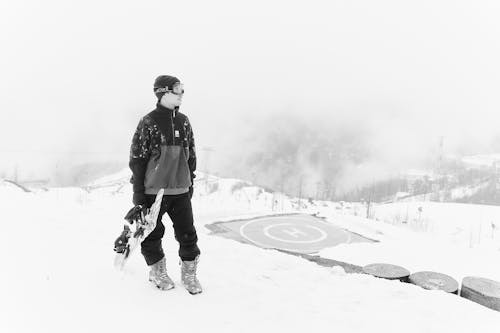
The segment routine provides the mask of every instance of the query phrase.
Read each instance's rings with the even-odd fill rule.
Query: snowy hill
[[[297,202],[279,193],[267,191],[248,182],[242,180],[222,178],[211,175],[206,175],[202,172],[197,172],[197,177],[195,181],[194,201],[200,206],[198,208],[206,214],[220,214],[221,209],[227,214],[242,214],[247,215],[282,211],[289,211],[298,206]],[[116,174],[101,178],[92,182],[83,188],[89,193],[89,197],[95,196],[98,192],[101,195],[110,196],[123,194],[131,196],[131,190],[130,181],[131,175],[129,169],[126,169]],[[304,208],[308,206],[305,201],[300,204]]]
[[[122,184],[127,173],[102,179],[85,188],[52,188],[47,191],[29,192],[0,182],[0,199],[6,206],[3,231],[4,239],[0,244],[0,260],[3,270],[0,279],[0,332],[135,332],[139,331],[226,332],[303,332],[309,330],[331,330],[342,332],[495,332],[500,325],[498,313],[450,294],[427,291],[415,286],[356,274],[346,274],[341,268],[324,268],[300,258],[271,250],[266,250],[211,235],[204,225],[216,221],[242,216],[270,214],[279,211],[293,211],[295,201],[254,187],[243,181],[200,176],[196,183],[193,205],[202,254],[198,275],[205,289],[203,294],[193,297],[180,287],[177,247],[171,228],[167,228],[164,242],[168,271],[179,287],[162,293],[147,283],[147,268],[140,255],[134,256],[124,274],[114,271],[112,245],[121,228],[123,215],[130,208],[131,188]],[[380,222],[360,220],[356,217],[334,214],[331,220],[379,237],[398,237],[397,228]],[[308,208],[327,214],[334,208],[323,203]],[[350,244],[341,248],[347,253]]]
[[[472,168],[491,167],[500,162],[500,154],[484,154],[480,155],[472,155],[463,157],[462,160],[466,165],[468,167]]]
[[[368,200],[378,202],[398,202],[425,201],[466,203],[500,205],[500,181],[498,164],[500,160],[500,154],[490,154],[459,157],[450,155],[445,157],[439,164],[430,169],[425,170],[409,169],[386,179],[382,179],[339,195],[338,199],[346,201],[364,201]]]

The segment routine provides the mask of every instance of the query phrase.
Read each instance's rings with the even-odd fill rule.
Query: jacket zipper
[[[171,121],[172,137],[172,145],[175,145],[175,143],[174,128],[173,115],[175,111],[175,110],[176,109],[172,110],[171,117]]]

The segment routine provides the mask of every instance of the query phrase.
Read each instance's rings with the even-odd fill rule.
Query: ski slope
[[[147,283],[147,267],[140,256],[134,256],[123,274],[113,270],[113,242],[120,232],[123,216],[130,207],[131,191],[120,178],[110,182],[105,186],[94,185],[92,189],[54,188],[27,193],[11,184],[0,182],[0,199],[4,204],[3,240],[0,244],[0,262],[3,270],[0,276],[0,332],[146,332],[150,331],[215,332],[301,332],[318,329],[341,332],[496,332],[500,326],[499,313],[455,296],[436,291],[427,291],[412,285],[355,274],[347,274],[340,268],[325,268],[291,255],[263,249],[210,235],[204,224],[235,217],[272,214],[271,194],[252,187],[241,187],[238,180],[211,180],[218,183],[216,191],[205,191],[209,186],[198,180],[193,204],[202,253],[198,274],[205,291],[202,295],[191,296],[180,285],[177,248],[172,229],[167,227],[164,243],[169,273],[177,284],[175,289],[162,293]],[[350,216],[336,217],[334,222],[348,224]],[[291,200],[279,206],[292,211]],[[322,209],[320,205],[309,209]]]

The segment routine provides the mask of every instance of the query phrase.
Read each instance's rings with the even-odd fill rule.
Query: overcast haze
[[[88,1],[80,3],[65,1],[2,1],[0,6],[1,90],[0,109],[2,126],[0,149],[4,154],[0,167],[10,169],[16,160],[23,169],[44,170],[69,160],[111,159],[126,164],[131,137],[139,118],[154,108],[153,81],[158,74],[173,74],[184,82],[186,90],[181,111],[188,115],[194,127],[198,148],[212,146],[211,168],[223,174],[231,175],[231,161],[249,151],[267,148],[261,145],[254,146],[264,129],[253,125],[274,125],[291,114],[308,122],[317,122],[325,133],[348,129],[359,133],[371,153],[362,173],[384,173],[415,165],[415,160],[426,158],[430,150],[437,148],[440,136],[444,137],[447,152],[493,152],[492,142],[500,133],[497,128],[500,84],[500,4],[495,1],[361,1],[255,1],[244,3],[225,1],[196,2],[136,1]],[[200,167],[206,162],[200,152]]]

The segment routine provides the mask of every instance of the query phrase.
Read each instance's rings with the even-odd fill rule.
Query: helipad
[[[363,237],[336,226],[319,218],[304,214],[296,215],[265,217],[241,221],[220,222],[207,226],[210,230],[215,230],[217,234],[255,245],[264,248],[269,248],[307,254],[315,253],[325,248],[334,246],[345,243],[362,242],[374,242],[371,240]]]

